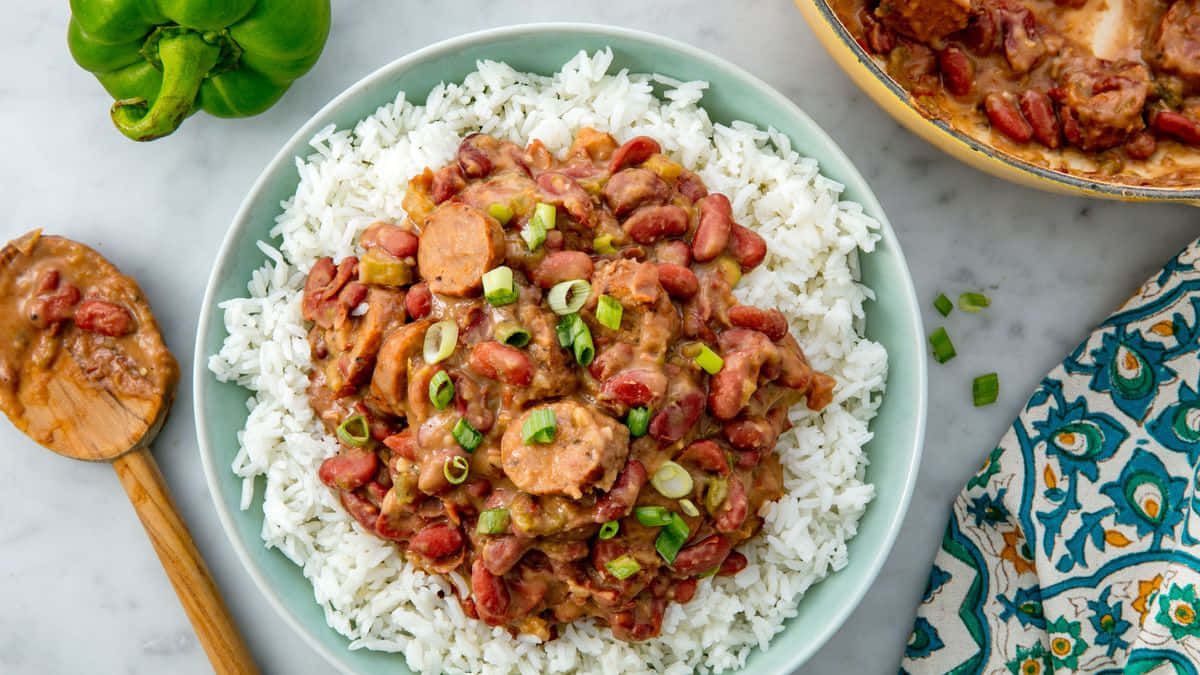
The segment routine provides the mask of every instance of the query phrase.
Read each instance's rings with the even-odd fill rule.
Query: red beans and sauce
[[[911,94],[917,107],[927,116],[943,120],[959,130],[1018,157],[1057,170],[1120,182],[1166,186],[1197,183],[1200,173],[1200,0],[1185,0],[1108,3],[1079,0],[829,0],[839,18],[864,49],[878,57],[890,76]]]
[[[372,224],[361,236],[362,257],[317,260],[308,277],[301,309],[311,324],[311,406],[339,441],[340,451],[321,465],[319,476],[364,529],[399,546],[413,563],[432,573],[458,572],[469,581],[470,595],[459,598],[470,617],[550,640],[567,621],[595,617],[625,641],[658,636],[668,602],[688,602],[702,576],[737,574],[748,562],[734,548],[761,529],[760,507],[783,494],[782,468],[773,450],[794,403],[819,411],[831,401],[834,379],[812,369],[779,311],[740,305],[730,292],[743,274],[763,262],[767,245],[757,234],[733,221],[730,201],[664,154],[656,140],[641,136],[620,144],[608,134],[583,128],[561,161],[537,141],[524,148],[479,133],[463,140],[454,162],[411,179],[403,204],[407,220]]]

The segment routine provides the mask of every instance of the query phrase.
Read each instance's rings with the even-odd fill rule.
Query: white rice
[[[796,154],[783,134],[742,123],[714,125],[698,103],[708,83],[680,82],[656,75],[608,73],[613,54],[581,52],[551,78],[517,72],[504,63],[484,62],[460,84],[437,85],[422,106],[407,101],[404,92],[350,130],[323,129],[310,141],[315,154],[296,160],[301,182],[271,231],[279,244],[258,243],[269,260],[252,276],[247,297],[222,302],[228,338],[208,365],[220,379],[237,382],[253,392],[233,471],[244,479],[242,509],[252,504],[257,478],[265,478],[263,540],[301,566],[330,625],[351,640],[351,647],[403,653],[411,670],[423,673],[713,672],[740,668],[754,647],[765,648],[812,584],[847,564],[847,543],[874,492],[864,481],[868,427],[882,397],[888,360],[883,346],[862,337],[863,304],[873,293],[856,281],[856,254],[873,250],[879,225],[855,204],[838,200],[843,186],[820,175],[816,161]],[[375,219],[403,219],[401,201],[408,177],[451,160],[463,135],[479,130],[523,144],[538,137],[553,153],[565,150],[577,129],[588,124],[624,140],[641,133],[655,137],[672,157],[699,173],[710,189],[729,195],[736,220],[765,236],[770,250],[766,263],[742,280],[737,294],[745,303],[782,309],[814,366],[835,376],[838,383],[834,403],[817,415],[798,405],[790,414],[794,427],[779,439],[787,495],[764,508],[765,532],[741,548],[751,565],[736,577],[704,580],[693,602],[668,608],[660,638],[633,644],[613,639],[609,630],[586,621],[569,625],[558,639],[543,645],[528,636],[516,638],[465,616],[445,580],[416,570],[392,545],[360,530],[316,475],[321,461],[337,451],[310,409],[305,391],[310,360],[299,306],[305,275],[318,257],[354,255],[357,234]],[[453,580],[465,592],[466,580]]]

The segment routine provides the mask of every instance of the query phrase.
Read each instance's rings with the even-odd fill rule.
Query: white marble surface
[[[928,303],[938,292],[985,288],[995,306],[980,316],[954,315],[948,323],[962,356],[946,366],[931,365],[929,430],[919,483],[902,534],[880,578],[843,628],[800,673],[894,673],[951,499],[1004,430],[1036,381],[1102,317],[1200,229],[1196,211],[1177,205],[1128,205],[1053,196],[1010,185],[965,167],[905,132],[861,94],[822,50],[788,0],[608,0],[598,3],[498,0],[336,0],[332,35],[321,62],[269,114],[235,123],[197,115],[171,138],[143,146],[126,141],[107,122],[108,99],[91,75],[76,68],[66,49],[67,2],[13,3],[0,30],[0,133],[10,154],[0,166],[0,241],[37,226],[89,242],[142,283],[185,373],[175,411],[154,449],[168,482],[256,657],[266,673],[319,673],[331,670],[271,611],[236,560],[220,528],[200,470],[191,411],[191,351],[203,286],[224,231],[248,187],[279,146],[323,103],[372,69],[417,48],[464,32],[511,23],[550,20],[603,22],[655,31],[700,46],[751,70],[800,104],[838,141],[873,185],[905,247],[930,327],[939,323]],[[6,467],[0,493],[0,673],[203,673],[210,668],[110,468],[72,462],[44,451],[0,421],[0,442]],[[967,394],[971,375],[992,370],[1002,373],[1001,399],[991,408],[973,409]]]

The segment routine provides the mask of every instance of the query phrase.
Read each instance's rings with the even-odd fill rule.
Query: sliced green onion
[[[429,398],[434,407],[438,410],[445,410],[454,396],[455,390],[453,383],[448,375],[445,371],[438,371],[430,381],[428,389]]]
[[[639,506],[634,509],[634,514],[640,524],[650,527],[659,527],[664,526],[671,522],[673,514],[666,508],[661,506]]]
[[[551,310],[560,315],[576,313],[582,308],[589,298],[591,291],[591,286],[586,280],[577,279],[561,282],[552,287],[547,298]]]
[[[619,531],[619,520],[611,520],[605,522],[601,527],[598,534],[598,538],[601,540],[605,540],[613,538]]]
[[[606,567],[613,576],[620,580],[626,579],[641,570],[640,564],[628,554],[627,554],[611,560],[606,563]]]
[[[631,436],[635,438],[643,436],[647,433],[651,415],[649,407],[636,407],[630,409],[627,415],[626,424],[629,429]]]
[[[574,354],[577,362],[581,365],[586,367],[593,361],[595,354],[595,350],[592,337],[590,330],[584,321],[578,315],[574,315],[576,318],[573,323],[571,337]]]
[[[556,326],[556,334],[559,345],[564,348],[570,347],[573,341],[572,333],[574,322],[579,319],[578,315],[570,314],[560,318]]]
[[[613,236],[608,234],[598,236],[593,239],[593,251],[598,254],[607,255],[614,255],[618,253],[617,249],[612,244]]]
[[[549,408],[541,408],[531,412],[522,426],[522,437],[525,444],[537,443],[542,444],[551,443],[555,438],[557,427],[554,411]]]
[[[496,220],[502,225],[507,225],[514,215],[513,210],[510,205],[501,203],[493,203],[488,208],[488,214]]]
[[[536,251],[545,242],[547,234],[546,228],[534,220],[530,220],[521,230],[521,236],[530,251]]]
[[[443,465],[443,475],[450,484],[457,485],[463,483],[469,474],[470,466],[466,458],[460,455],[445,458]]]
[[[710,514],[715,515],[720,507],[724,502],[727,496],[728,490],[728,484],[725,478],[717,478],[710,480],[705,497],[705,505],[706,509]]]
[[[606,295],[599,295],[596,313],[596,319],[602,325],[612,330],[620,330],[623,311],[623,306],[613,297]]]
[[[939,363],[945,363],[956,356],[956,351],[944,327],[939,327],[934,333],[930,335],[929,340],[932,347],[934,359]]]
[[[671,521],[662,528],[655,541],[655,548],[663,559],[669,563],[673,563],[677,555],[690,534],[690,530],[684,520],[677,514],[672,514]]]
[[[660,494],[671,499],[678,499],[690,494],[693,488],[693,480],[690,474],[680,465],[672,461],[666,461],[659,468],[651,479],[651,483]]]
[[[426,363],[434,364],[446,359],[454,352],[457,343],[459,330],[457,324],[450,319],[433,323],[426,331],[423,348],[423,356]]]
[[[967,292],[960,295],[958,301],[958,305],[961,310],[972,313],[976,313],[990,305],[990,298],[986,295],[982,293],[972,292]]]
[[[472,427],[472,425],[464,418],[460,418],[456,423],[452,429],[452,434],[459,446],[464,450],[468,452],[473,452],[477,449],[481,442],[483,437],[481,433]]]
[[[933,304],[935,308],[943,317],[947,317],[953,310],[953,304],[948,297],[943,294],[939,294]]]
[[[513,281],[513,272],[511,268],[501,265],[483,274],[482,282],[485,299],[494,306],[501,306],[513,303],[517,300],[518,294]]]
[[[555,206],[547,203],[540,202],[536,204],[530,223],[536,222],[545,230],[555,229],[556,225],[556,218],[557,210]]]
[[[495,335],[498,341],[511,346],[519,348],[523,347],[530,342],[531,336],[528,330],[515,321],[501,321],[495,328]]]
[[[357,414],[345,419],[336,429],[337,436],[346,444],[357,447],[363,447],[370,441],[370,432],[369,425],[364,415]]]
[[[686,515],[690,517],[697,517],[701,514],[695,504],[689,499],[681,499],[679,502],[681,509],[684,513]]]
[[[486,509],[480,512],[477,527],[477,532],[483,534],[499,534],[503,533],[508,529],[510,518],[508,510],[502,507],[496,508]]]
[[[976,407],[992,404],[998,399],[998,373],[989,373],[974,378],[972,386],[973,400]]]
[[[700,344],[698,353],[694,356],[693,361],[711,375],[719,373],[723,367],[724,361],[719,355],[714,352],[706,345]]]

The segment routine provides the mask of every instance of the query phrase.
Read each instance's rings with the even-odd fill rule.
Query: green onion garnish
[[[976,407],[992,404],[998,399],[998,374],[993,372],[974,378],[972,386],[973,400]]]
[[[450,484],[457,485],[463,483],[469,474],[470,467],[466,458],[460,455],[445,458],[443,465],[443,475]]]
[[[677,514],[671,514],[671,521],[662,528],[655,541],[655,548],[666,562],[673,563],[678,553],[683,546],[690,534],[690,530],[684,520]]]
[[[634,509],[634,514],[640,524],[650,527],[659,527],[664,526],[671,522],[674,514],[664,507],[660,506],[639,506]]]
[[[689,494],[693,487],[693,480],[690,474],[680,465],[672,461],[666,461],[659,468],[651,479],[651,483],[660,494],[671,499],[679,499]]]
[[[547,233],[546,229],[539,223],[531,220],[521,229],[521,236],[530,251],[535,251],[545,242]]]
[[[613,236],[608,234],[595,237],[593,241],[593,251],[598,254],[607,255],[614,255],[618,253],[617,249],[612,244]]]
[[[581,365],[586,367],[593,361],[595,354],[595,350],[590,330],[582,319],[577,315],[573,315],[577,318],[573,323],[571,336],[572,340],[573,351],[577,362]]]
[[[577,279],[561,282],[552,287],[547,297],[548,303],[552,311],[561,316],[578,312],[588,300],[591,292],[591,286],[586,280]]]
[[[598,303],[596,311],[596,319],[602,325],[612,330],[619,330],[623,313],[623,306],[613,297],[606,295],[600,295],[598,298]]]
[[[481,442],[483,437],[481,433],[475,429],[465,418],[460,418],[455,424],[452,430],[452,434],[459,446],[464,450],[468,452],[473,452],[477,449]]]
[[[939,294],[933,304],[935,308],[943,317],[947,317],[953,309],[953,304],[948,297],[943,294]]]
[[[698,353],[693,358],[694,362],[711,375],[715,375],[722,369],[724,361],[719,355],[714,352],[706,345],[700,344]]]
[[[690,517],[697,517],[701,514],[695,504],[689,499],[681,499],[679,502],[681,509],[684,513],[686,515]]]
[[[649,407],[636,407],[630,409],[627,415],[626,424],[629,429],[630,435],[635,438],[646,435],[651,416]]]
[[[370,441],[370,432],[369,425],[364,415],[357,414],[345,419],[336,429],[337,436],[346,444],[356,447],[363,447]]]
[[[550,204],[540,202],[536,204],[530,223],[536,223],[546,230],[555,229],[556,225],[556,216],[557,210],[555,206]]]
[[[727,496],[728,490],[728,484],[725,478],[715,478],[709,481],[705,498],[705,505],[706,509],[710,514],[715,515],[720,507],[724,502]]]
[[[448,375],[445,371],[438,371],[430,381],[428,389],[429,398],[434,407],[438,410],[444,410],[453,398],[455,393],[455,389],[453,383]]]
[[[601,527],[598,534],[598,538],[602,540],[612,539],[619,532],[619,521],[615,520],[605,521]]]
[[[480,512],[477,527],[477,532],[483,534],[500,534],[504,532],[508,529],[510,519],[508,509],[501,507],[482,510],[484,511]]]
[[[530,332],[518,323],[510,320],[500,322],[495,329],[495,335],[498,341],[511,346],[519,348],[523,347],[529,343],[531,338]]]
[[[513,281],[513,272],[511,268],[501,265],[483,274],[482,282],[485,299],[494,306],[501,306],[513,303],[517,300],[518,294]]]
[[[556,326],[556,335],[559,345],[564,348],[572,346],[572,331],[574,323],[578,318],[578,315],[570,314],[560,318]]]
[[[510,205],[499,203],[493,203],[488,208],[488,214],[498,221],[502,226],[507,224],[513,217],[513,210]]]
[[[525,421],[522,427],[523,442],[527,445],[533,443],[545,444],[550,443],[554,440],[557,429],[555,414],[551,408],[541,408],[531,412]]]
[[[934,359],[939,363],[945,363],[956,356],[956,351],[944,327],[939,327],[934,333],[930,335],[929,340],[932,347]]]
[[[449,357],[454,352],[457,342],[459,330],[457,324],[451,320],[444,320],[433,324],[427,329],[424,339],[423,356],[426,363],[431,364],[437,363]]]
[[[967,292],[960,295],[958,301],[958,305],[961,310],[972,313],[976,313],[990,305],[990,298],[986,295],[982,293],[972,292]]]
[[[605,566],[612,575],[620,580],[626,579],[641,570],[640,564],[629,555],[626,554],[607,562]]]

